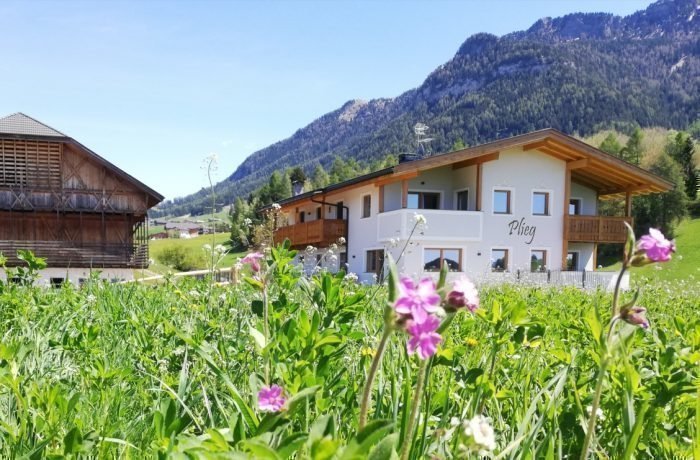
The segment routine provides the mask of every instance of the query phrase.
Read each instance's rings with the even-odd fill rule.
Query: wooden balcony
[[[633,226],[633,217],[627,217],[589,216],[573,215],[565,216],[566,222],[566,239],[570,242],[620,243],[625,243],[627,232],[625,222]]]
[[[87,268],[147,268],[149,263],[148,256],[148,244],[103,244],[97,243],[87,244],[80,244],[64,241],[19,241],[5,240],[0,242],[0,254],[7,258],[7,266],[12,267],[26,265],[17,258],[17,251],[21,249],[32,251],[35,255],[46,259],[48,267]]]
[[[345,237],[347,230],[347,221],[338,219],[330,220],[321,219],[282,227],[275,231],[275,242],[281,242],[288,238],[294,248],[304,247],[310,245],[320,247],[324,247],[336,242],[341,237]]]

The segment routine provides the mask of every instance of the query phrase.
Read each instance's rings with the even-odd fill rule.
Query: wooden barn
[[[147,210],[162,201],[163,196],[68,136],[22,113],[16,113],[0,119],[0,251],[7,259],[7,266],[20,265],[16,255],[18,249],[28,249],[46,260],[49,268],[58,276],[68,270],[78,269],[83,274],[92,270],[146,268],[148,263]]]

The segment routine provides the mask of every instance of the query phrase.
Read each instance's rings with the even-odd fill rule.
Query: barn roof
[[[0,137],[10,137],[23,139],[27,138],[39,140],[51,140],[66,143],[84,152],[96,161],[123,178],[148,194],[149,198],[149,207],[155,206],[165,198],[160,194],[137,179],[116,166],[96,153],[74,139],[47,125],[21,112],[18,112],[13,114],[0,118]]]
[[[19,112],[0,118],[0,134],[23,135],[34,136],[51,137],[55,138],[62,137],[67,137],[62,133],[20,112]]]

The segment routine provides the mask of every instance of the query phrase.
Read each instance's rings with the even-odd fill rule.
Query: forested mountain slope
[[[467,39],[452,59],[432,72],[420,86],[392,99],[351,100],[337,110],[324,115],[288,138],[252,154],[227,179],[216,185],[218,202],[231,203],[236,196],[243,196],[266,181],[272,171],[298,165],[311,172],[318,163],[328,166],[336,155],[365,160],[380,158],[387,154],[415,151],[415,137],[412,128],[418,121],[430,125],[431,152],[447,152],[459,138],[470,145],[551,126],[568,133],[586,136],[604,127],[653,126],[683,129],[700,116],[700,9],[696,0],[662,0],[633,15],[622,17],[601,13],[568,15],[560,18],[539,20],[530,29],[499,37],[487,34],[476,34]],[[162,204],[153,215],[196,213],[206,212],[206,190]]]

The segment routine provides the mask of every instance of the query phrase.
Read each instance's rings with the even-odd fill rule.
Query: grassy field
[[[442,339],[434,358],[424,361],[406,353],[407,334],[399,329],[387,335],[386,350],[370,392],[369,424],[358,432],[359,401],[383,331],[388,292],[384,286],[365,286],[325,273],[306,279],[289,264],[290,254],[275,250],[264,274],[232,286],[211,286],[208,282],[186,279],[157,286],[112,285],[91,281],[80,288],[67,284],[55,290],[0,284],[0,324],[4,333],[0,349],[0,458],[101,458],[362,459],[395,460],[402,445],[408,446],[407,459],[480,458],[463,424],[482,414],[493,429],[493,459],[579,458],[589,417],[611,300],[609,293],[507,286],[482,290],[477,312],[460,311],[440,331]],[[658,280],[647,285],[637,303],[648,307],[649,330],[620,323],[613,336],[612,351],[596,423],[595,458],[697,458],[700,453],[699,408],[700,319],[697,315],[699,290],[674,288],[675,284]],[[282,387],[287,401],[279,413],[265,413],[259,408],[256,395],[263,386],[275,383]],[[204,238],[179,243],[204,244]]]
[[[231,235],[228,233],[220,233],[216,234],[202,235],[193,238],[185,239],[177,239],[177,238],[153,240],[149,241],[149,250],[151,258],[156,262],[148,269],[156,273],[163,274],[169,271],[178,271],[159,262],[159,258],[163,251],[168,248],[179,247],[196,254],[205,254],[203,247],[205,245],[209,245],[214,248],[217,245],[224,245]],[[230,267],[240,258],[246,253],[228,253],[220,263],[218,267]],[[205,268],[205,265],[199,268]]]
[[[700,281],[700,219],[687,219],[680,223],[676,231],[676,236],[675,240],[678,251],[675,257],[669,263],[649,265],[635,270],[633,279],[641,280],[643,283],[649,280],[656,281],[672,281],[677,280],[696,281]],[[606,271],[619,270],[620,264],[618,263],[603,268]]]

